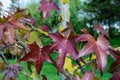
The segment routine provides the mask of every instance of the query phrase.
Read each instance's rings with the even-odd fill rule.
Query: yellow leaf
[[[120,50],[120,47],[116,47],[118,48],[115,48],[115,50]]]
[[[59,30],[61,33],[64,29],[64,27],[62,26],[61,27],[60,25]]]
[[[59,23],[62,21],[63,21],[63,15],[59,15],[58,19]]]
[[[65,4],[69,2],[69,0],[62,0],[62,3]]]
[[[25,43],[31,44],[35,42],[38,42],[36,43],[40,46],[42,46],[42,43],[37,32],[34,31],[30,33],[28,37],[28,41]]]
[[[39,29],[40,28],[36,28],[34,29],[47,36],[48,36],[48,33],[43,30]]]
[[[33,72],[30,77],[31,78],[35,78],[36,77],[34,72]]]
[[[16,44],[12,47],[14,47],[14,49],[10,49],[10,53],[13,55],[16,55],[21,53],[22,52],[20,48],[18,47],[21,47],[17,44]]]
[[[92,60],[96,59],[96,55],[92,55],[91,60]],[[86,59],[84,60],[87,61],[90,59],[88,58]]]
[[[66,57],[65,60],[64,69],[67,70],[71,75],[72,73],[72,60],[70,58]]]

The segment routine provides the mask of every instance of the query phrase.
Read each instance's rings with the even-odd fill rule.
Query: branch
[[[63,69],[61,72],[68,80],[73,80],[73,76],[69,74],[66,70]]]
[[[0,54],[5,62],[6,62],[7,65],[9,65],[9,63],[5,56],[4,55],[4,54],[1,50]]]
[[[85,74],[84,70],[82,66],[79,61],[80,60],[76,60],[76,62],[78,65],[82,73]]]

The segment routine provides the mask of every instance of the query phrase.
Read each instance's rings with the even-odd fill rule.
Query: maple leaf
[[[20,11],[19,10],[20,13],[18,13],[12,14],[6,17],[0,18],[0,39],[4,37],[3,36],[4,33],[7,38],[6,40],[11,43],[14,43],[15,41],[15,37],[14,28],[24,29],[28,30],[28,28],[27,28],[22,24],[19,22],[19,19],[25,16],[22,14],[24,13],[20,14],[22,12]]]
[[[43,80],[47,80],[46,76],[45,75],[41,75],[42,79]]]
[[[42,48],[38,48],[40,47],[35,43],[31,44],[28,44],[27,46],[30,50],[31,51],[27,53],[24,57],[19,60],[22,61],[33,61],[34,63],[35,68],[37,73],[40,74],[40,72],[42,68],[44,62],[47,61],[51,62],[51,63],[55,64],[53,60],[50,56],[50,55],[53,51],[55,47],[56,46],[52,45],[46,46]]]
[[[113,58],[115,61],[110,65],[109,70],[110,73],[119,72],[120,72],[120,51],[119,50],[109,49],[110,54]]]
[[[59,10],[59,7],[58,9],[57,5],[54,4],[54,0],[50,0],[48,3],[46,0],[43,0],[40,2],[41,6],[37,9],[39,10],[43,10],[43,19],[46,19],[47,16],[48,18],[50,14],[50,10]]]
[[[118,50],[116,50],[109,48],[110,55],[114,58],[113,59],[117,61],[117,60],[120,61],[120,51]]]
[[[99,35],[97,39],[97,41],[88,33],[86,31],[82,31],[86,34],[81,35],[81,37],[79,37],[79,40],[82,41],[87,41],[87,42],[83,48],[79,51],[79,54],[77,58],[81,57],[88,54],[93,54],[91,53],[96,52],[97,62],[98,67],[100,68],[101,74],[103,74],[105,68],[107,63],[107,51],[110,46],[108,41],[106,41],[108,40],[104,38],[103,35]]]
[[[92,80],[93,75],[92,71],[90,71],[86,73],[85,74],[82,78],[82,80]]]
[[[74,80],[89,80],[93,80],[93,72],[91,71],[86,72],[83,76],[82,79],[80,79],[80,78],[76,76]]]
[[[113,78],[108,79],[111,80],[120,80],[120,76],[119,73],[115,72],[112,77]]]
[[[103,28],[100,23],[99,21],[98,25],[96,25],[94,26],[94,30],[98,30],[102,33],[101,34],[106,36],[109,37],[109,35]]]
[[[6,76],[7,80],[11,80],[11,78],[15,78],[13,80],[15,79],[16,80],[17,76],[22,69],[22,67],[17,63],[14,65],[10,65],[8,66],[8,70],[6,72]]]
[[[44,25],[40,27],[40,29],[46,32],[47,32],[49,31],[49,27],[45,25]]]
[[[78,52],[76,49],[76,45],[77,39],[79,35],[74,34],[73,30],[69,30],[71,31],[67,34],[67,37],[65,33],[65,35],[63,35],[58,31],[55,33],[49,33],[50,38],[53,39],[53,40],[56,45],[56,50],[58,50],[58,55],[59,53],[58,57],[57,64],[57,70],[59,73],[62,69],[65,61],[65,58],[67,53],[71,54],[74,58],[77,56]]]
[[[0,74],[3,70],[4,72],[5,66],[6,68],[6,63],[4,62],[1,63],[0,61]]]

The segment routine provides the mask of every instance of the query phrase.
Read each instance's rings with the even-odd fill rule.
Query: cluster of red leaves
[[[66,28],[68,29],[63,32],[65,33],[62,33],[58,31],[54,33],[49,33],[48,30],[49,30],[46,26],[42,27],[44,30],[44,31],[48,32],[49,37],[53,40],[53,44],[46,46],[45,46],[41,48],[36,44],[38,43],[28,44],[27,45],[27,49],[28,47],[30,51],[27,52],[24,57],[23,57],[18,61],[33,61],[34,63],[35,68],[37,73],[40,74],[41,68],[42,70],[43,64],[46,60],[47,61],[53,64],[57,67],[57,71],[60,72],[62,71],[64,64],[66,55],[69,54],[76,60],[76,59],[80,60],[84,55],[92,54],[94,51],[96,54],[96,58],[97,64],[101,72],[102,75],[106,67],[107,63],[107,52],[109,48],[111,48],[108,41],[104,36],[107,35],[108,37],[108,35],[99,23],[97,26],[95,26],[94,30],[99,30],[101,34],[98,37],[96,41],[93,36],[89,34],[89,32],[85,29],[80,30],[85,34],[79,35],[80,34],[75,34],[72,28]],[[0,19],[0,38],[4,40],[3,38],[5,37],[7,41],[11,43],[15,43],[15,37],[14,28],[24,29],[29,30],[21,23],[20,22],[21,17],[22,19],[27,20],[24,18],[28,15],[24,15],[25,10],[21,10],[17,9],[19,10],[15,13],[14,14],[10,13],[9,14],[7,17],[1,18]],[[46,19],[47,16],[48,18],[50,14],[50,10],[59,10],[59,8],[54,4],[54,0],[49,0],[49,3],[47,0],[43,0],[39,3],[41,3],[41,6],[37,9],[39,10],[43,10],[43,19]],[[83,76],[82,80],[92,80],[92,71],[90,71]],[[58,58],[57,62],[54,61],[51,56],[50,56],[53,51],[58,51]],[[86,42],[86,43],[80,51],[77,50],[76,43],[79,42],[84,42],[82,41]],[[118,56],[114,55],[115,59],[118,59]],[[77,78],[76,76],[76,80],[81,80]],[[43,75],[42,77],[45,79],[45,78]],[[69,26],[68,23],[67,25]]]
[[[92,35],[89,34],[86,29],[83,29],[84,34],[80,35],[75,34],[73,30],[71,29],[69,30],[67,30],[66,33],[63,34],[58,31],[55,33],[49,33],[49,37],[53,40],[54,43],[52,45],[43,47],[44,48],[39,48],[36,43],[29,45],[28,48],[30,49],[30,53],[29,51],[22,59],[19,60],[24,61],[34,61],[35,63],[35,67],[38,74],[40,73],[43,63],[43,62],[48,60],[52,62],[52,63],[54,62],[50,56],[50,55],[52,52],[57,50],[58,52],[57,69],[59,73],[63,68],[63,67],[65,60],[66,54],[70,54],[74,59],[78,59],[84,56],[84,55],[91,54],[94,52],[96,52],[97,59],[97,63],[99,68],[101,72],[102,75],[106,67],[107,63],[107,54],[108,48],[110,48],[109,42],[105,38],[102,34],[98,36],[97,42],[92,36]],[[79,54],[76,47],[76,43],[80,41],[87,41],[87,42],[83,48],[79,51]]]
[[[14,14],[9,12],[8,11],[8,15],[6,18],[4,15],[4,18],[0,18],[0,39],[2,39],[6,41],[7,42],[11,43],[15,43],[15,34],[14,29],[16,28],[29,30],[21,23],[20,24],[20,19],[27,16],[27,15],[24,14],[25,10],[24,9],[22,10],[18,9]]]

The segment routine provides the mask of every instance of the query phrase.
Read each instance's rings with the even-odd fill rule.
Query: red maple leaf
[[[93,72],[91,71],[87,72],[86,72],[81,79],[77,76],[76,76],[74,80],[93,80]]]
[[[54,45],[44,46],[46,47],[41,48],[35,43],[31,44],[28,44],[27,46],[30,50],[31,51],[27,53],[24,57],[19,60],[22,61],[33,61],[34,63],[35,68],[37,73],[40,74],[40,72],[42,68],[44,62],[47,61],[52,63],[55,64],[53,60],[50,56],[50,55],[53,51],[55,47]]]
[[[97,59],[96,57],[97,60],[97,63],[100,69],[102,75],[103,73],[107,63],[107,51],[110,46],[108,41],[106,41],[108,40],[104,38],[103,35],[99,35],[98,40],[97,38],[97,42],[89,33],[84,32],[86,33],[82,35],[79,37],[80,42],[81,41],[87,41],[86,45],[79,51],[79,54],[77,58],[81,57],[88,54],[92,54],[95,50],[96,54]]]
[[[57,67],[59,73],[62,69],[64,64],[65,58],[67,53],[71,54],[74,58],[77,56],[78,52],[76,49],[76,43],[78,39],[76,39],[80,36],[75,34],[74,33],[72,30],[67,34],[67,37],[65,33],[65,35],[63,35],[58,31],[55,33],[49,33],[50,39],[51,37],[56,45],[56,50],[58,50],[58,54],[59,54],[58,56]]]
[[[98,30],[102,33],[101,34],[106,36],[109,37],[109,35],[103,28],[100,23],[99,21],[98,25],[96,25],[94,26],[94,30]]]
[[[119,73],[115,72],[112,77],[113,78],[108,79],[111,80],[120,80],[120,76]]]
[[[46,0],[43,0],[39,3],[41,3],[41,6],[37,9],[39,10],[43,10],[43,19],[46,19],[47,16],[48,18],[50,14],[50,10],[59,10],[59,7],[58,9],[57,5],[54,4],[54,0],[50,0],[48,3]]]
[[[120,70],[120,51],[119,50],[109,49],[110,54],[115,61],[110,65],[109,70],[110,73],[118,72],[119,74]]]
[[[19,13],[17,12],[14,14],[9,14],[9,16],[1,18],[0,19],[0,40],[3,36],[4,33],[7,38],[7,41],[11,43],[14,43],[15,41],[15,37],[14,28],[24,29],[28,30],[28,28],[26,28],[23,24],[19,22],[20,18],[24,17],[23,13],[22,11],[22,14],[20,10]]]

